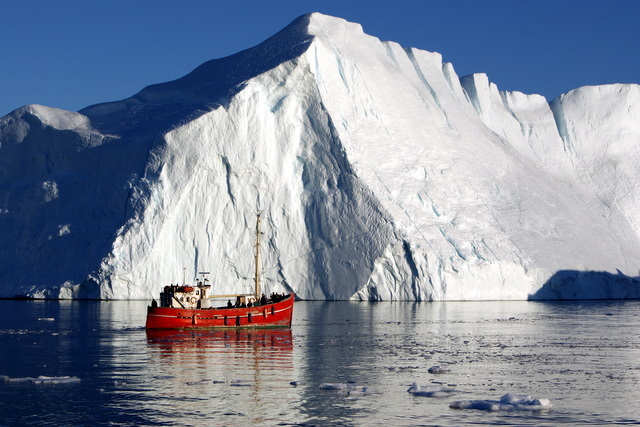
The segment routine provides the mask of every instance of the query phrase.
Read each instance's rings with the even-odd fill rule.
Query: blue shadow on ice
[[[538,291],[530,295],[528,300],[585,300],[608,299],[640,299],[640,277],[633,277],[625,275],[619,271],[615,274],[608,272],[592,271],[560,270],[553,275]]]

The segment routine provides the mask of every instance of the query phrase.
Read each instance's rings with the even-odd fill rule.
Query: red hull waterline
[[[146,324],[146,329],[204,329],[227,328],[258,328],[291,327],[294,301],[295,297],[293,293],[279,302],[245,308],[225,308],[211,308],[201,309],[148,306]]]

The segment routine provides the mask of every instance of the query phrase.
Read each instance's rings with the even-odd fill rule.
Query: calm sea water
[[[146,302],[95,302],[9,301],[0,301],[0,374],[9,378],[0,379],[0,425],[285,425],[561,425],[640,424],[640,301],[547,303],[535,302],[395,303],[297,302],[291,331],[187,332],[148,334],[143,327]],[[509,392],[550,399],[554,408],[541,412],[493,412],[449,409],[453,400],[497,399]],[[455,395],[441,398],[417,397],[406,391],[414,381],[422,385],[441,384],[456,391]],[[64,384],[38,384],[25,378],[76,376],[80,381]],[[322,384],[348,384],[353,390],[323,390]],[[444,374],[429,374],[428,368],[439,365],[448,369]]]

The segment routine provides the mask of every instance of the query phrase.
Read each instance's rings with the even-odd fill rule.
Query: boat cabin
[[[212,286],[204,281],[198,281],[196,285],[175,285],[165,286],[163,290],[160,294],[160,307],[179,308],[192,309],[211,308],[209,297],[209,293]]]

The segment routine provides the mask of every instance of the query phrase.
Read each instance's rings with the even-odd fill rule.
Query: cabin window
[[[199,290],[196,290],[195,294],[198,295],[199,295]]]

